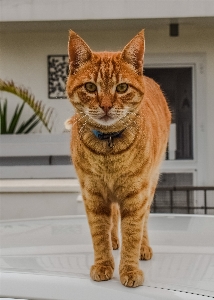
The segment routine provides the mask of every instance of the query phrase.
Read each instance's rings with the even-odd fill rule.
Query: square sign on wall
[[[68,56],[66,55],[48,55],[48,98],[51,99],[62,99],[67,98],[65,90],[66,86],[66,81],[68,74]]]

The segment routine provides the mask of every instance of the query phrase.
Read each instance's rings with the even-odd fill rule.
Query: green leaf
[[[2,134],[6,134],[7,132],[7,123],[6,125],[7,121],[7,101],[6,99],[4,103],[2,108],[1,106],[1,135]],[[0,104],[1,105],[1,102]]]
[[[19,120],[25,104],[25,102],[23,102],[23,105],[22,103],[21,108],[18,104],[16,107],[15,111],[13,115],[9,126],[8,133],[12,134],[15,133],[15,130]]]
[[[31,116],[27,121],[22,123],[18,130],[17,129],[16,134],[25,133],[29,133],[40,121],[40,120],[37,116],[36,114],[35,114]]]
[[[43,106],[41,101],[36,101],[34,95],[29,92],[26,88],[16,86],[13,81],[4,81],[0,79],[0,90],[3,91],[11,93],[17,96],[22,99],[25,103],[27,103],[38,117],[43,124],[50,133],[51,131],[53,126],[51,118],[53,112],[53,108],[50,108],[46,109],[44,104]],[[49,123],[51,123],[51,126],[49,126]]]
[[[2,115],[1,102],[0,100],[0,135],[2,131],[1,129],[1,125]]]
[[[36,126],[40,121],[40,119],[37,119],[25,132],[24,130],[24,134],[26,134],[33,130],[34,126],[35,128]]]

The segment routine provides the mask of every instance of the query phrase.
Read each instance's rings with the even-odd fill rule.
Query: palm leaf
[[[41,101],[37,101],[35,100],[35,96],[29,92],[26,88],[16,86],[13,81],[4,81],[0,79],[0,90],[3,91],[11,93],[19,97],[32,108],[32,109],[49,132],[51,132],[53,126],[53,122],[52,121],[50,126],[51,115],[52,117],[53,109],[51,108],[47,108],[47,110],[44,104],[43,106]]]
[[[38,118],[36,114],[32,115],[26,122],[23,122],[17,131],[16,134],[25,133],[29,133],[40,121],[40,119]]]
[[[0,103],[0,109],[1,125],[1,134],[6,134],[7,132],[7,125],[6,127],[7,120],[7,102],[6,99],[4,103],[2,107],[1,101]]]
[[[24,101],[22,105],[21,106],[21,107],[18,105],[17,105],[14,113],[12,117],[11,122],[8,129],[8,133],[14,133],[19,120],[25,104],[25,102]]]
[[[36,119],[34,123],[32,123],[30,127],[26,129],[23,133],[26,134],[30,132],[40,121],[39,119]]]
[[[0,104],[0,135],[1,133],[1,126],[2,114],[1,105],[1,101]]]

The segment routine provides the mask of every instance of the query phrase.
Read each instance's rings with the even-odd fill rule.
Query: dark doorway
[[[169,68],[144,68],[144,75],[154,79],[161,87],[166,97],[170,107],[172,114],[172,123],[176,123],[176,138],[177,144],[176,159],[193,159],[193,120],[192,85],[192,67],[180,67],[174,68],[167,67]]]

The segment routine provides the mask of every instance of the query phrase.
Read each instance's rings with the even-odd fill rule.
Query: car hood
[[[57,218],[44,218],[40,219],[5,221],[0,223],[1,252],[0,263],[1,276],[0,285],[0,297],[35,299],[69,299],[82,300],[111,299],[124,300],[129,299],[136,300],[141,299],[150,300],[154,299],[172,300],[187,299],[192,300],[214,298],[214,238],[213,234],[214,222],[214,216],[170,215],[150,214],[149,229],[150,242],[154,252],[153,260],[147,261],[140,261],[140,266],[145,275],[145,281],[143,286],[136,288],[129,288],[122,286],[119,280],[118,268],[120,256],[120,250],[113,251],[116,265],[113,279],[105,282],[95,282],[90,279],[89,273],[90,267],[93,262],[93,249],[86,216],[72,216]]]

